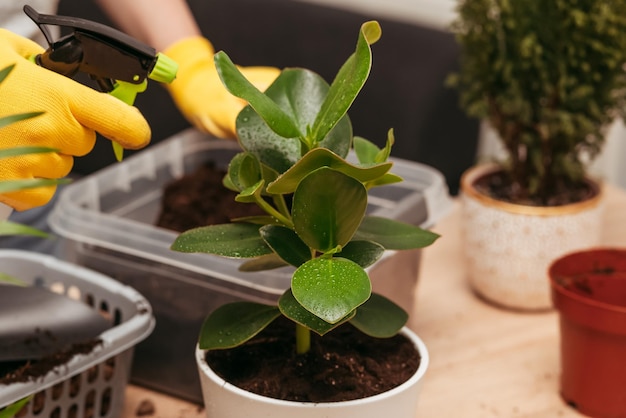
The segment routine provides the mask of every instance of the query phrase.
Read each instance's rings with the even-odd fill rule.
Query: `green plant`
[[[362,138],[353,136],[347,112],[368,77],[371,66],[371,45],[381,37],[381,29],[376,21],[362,24],[355,51],[341,67],[330,87],[320,76],[309,70],[298,68],[286,68],[264,94],[245,79],[224,52],[216,53],[215,60],[222,81],[231,93],[248,101],[249,105],[237,117],[238,138],[243,150],[231,160],[224,184],[239,193],[235,200],[259,205],[268,215],[238,219],[235,223],[197,228],[180,234],[172,245],[173,250],[185,252],[205,252],[228,257],[251,258],[240,269],[253,271],[288,265],[295,266],[290,288],[280,298],[276,307],[247,301],[221,306],[210,314],[203,325],[199,340],[202,349],[232,348],[250,339],[282,314],[296,323],[296,346],[299,354],[309,350],[311,330],[321,335],[348,321],[364,333],[377,337],[394,336],[406,322],[408,314],[388,299],[371,292],[371,284],[365,268],[373,264],[387,249],[400,250],[426,247],[439,236],[421,228],[388,219],[366,215],[369,188],[401,181],[399,177],[391,173],[392,163],[388,159],[394,139],[390,129],[386,146],[382,149]],[[352,148],[359,160],[351,163],[346,159]]]
[[[497,132],[508,155],[508,161],[504,165],[512,191],[510,198],[517,202],[532,201],[543,206],[557,193],[580,186],[586,174],[586,163],[595,157],[604,145],[606,127],[618,116],[624,116],[626,96],[626,74],[623,66],[626,61],[626,1],[619,0],[607,2],[588,0],[522,1],[500,0],[462,0],[457,7],[458,16],[451,26],[461,49],[461,69],[450,77],[449,84],[460,89],[460,104],[470,116],[487,120]]]

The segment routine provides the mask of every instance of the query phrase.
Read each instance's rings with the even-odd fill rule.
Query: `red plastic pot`
[[[553,303],[560,315],[561,349],[561,368],[560,387],[561,395],[566,402],[583,414],[599,418],[611,418],[626,417],[626,249],[599,248],[567,254],[553,262],[549,269]]]

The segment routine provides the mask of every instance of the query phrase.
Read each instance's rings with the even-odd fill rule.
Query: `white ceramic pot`
[[[385,393],[362,399],[342,402],[322,403],[308,403],[279,400],[258,395],[241,389],[227,382],[214,373],[205,360],[205,351],[196,347],[195,353],[199,371],[204,401],[207,417],[212,418],[337,418],[357,417],[362,418],[378,418],[386,416],[396,418],[415,418],[418,396],[421,389],[424,375],[428,367],[429,359],[428,351],[421,339],[405,326],[401,332],[414,343],[421,357],[420,364],[415,374],[407,381],[401,385]]]
[[[482,297],[502,307],[525,310],[552,309],[549,281],[547,271],[551,262],[566,253],[595,246],[600,244],[604,196],[601,190],[595,197],[584,202],[555,207],[541,207],[518,205],[496,200],[478,192],[472,185],[476,179],[489,172],[498,169],[493,165],[480,165],[468,169],[461,178],[462,231],[468,278],[473,289]]]

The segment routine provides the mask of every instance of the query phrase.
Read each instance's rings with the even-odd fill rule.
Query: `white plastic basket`
[[[110,319],[113,326],[98,336],[103,341],[89,354],[75,356],[66,364],[55,369],[40,379],[23,383],[0,385],[0,409],[27,396],[33,396],[28,404],[16,417],[58,418],[73,417],[111,418],[120,416],[123,404],[125,389],[129,379],[134,346],[151,333],[155,322],[150,304],[143,296],[133,289],[97,272],[62,261],[50,256],[15,250],[0,250],[0,271],[31,284],[48,288],[53,291],[84,302]]]

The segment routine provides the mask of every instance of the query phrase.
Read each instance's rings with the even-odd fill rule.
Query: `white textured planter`
[[[518,205],[496,200],[477,192],[471,185],[476,179],[498,167],[491,165],[482,165],[468,169],[461,179],[462,230],[468,277],[472,287],[479,295],[496,304],[510,308],[528,310],[550,309],[552,305],[547,270],[550,263],[564,254],[600,244],[603,208],[603,194],[601,190],[597,196],[585,202],[555,207],[539,207]]]
[[[396,418],[415,418],[418,398],[422,385],[424,375],[428,367],[429,361],[428,351],[422,340],[406,327],[401,332],[414,343],[421,357],[420,364],[415,374],[407,381],[401,385],[385,393],[362,399],[342,402],[322,403],[308,403],[279,400],[258,395],[241,389],[227,382],[214,373],[205,360],[205,351],[196,347],[195,353],[199,371],[206,413],[209,418],[344,418],[352,417],[367,418],[391,417]]]

